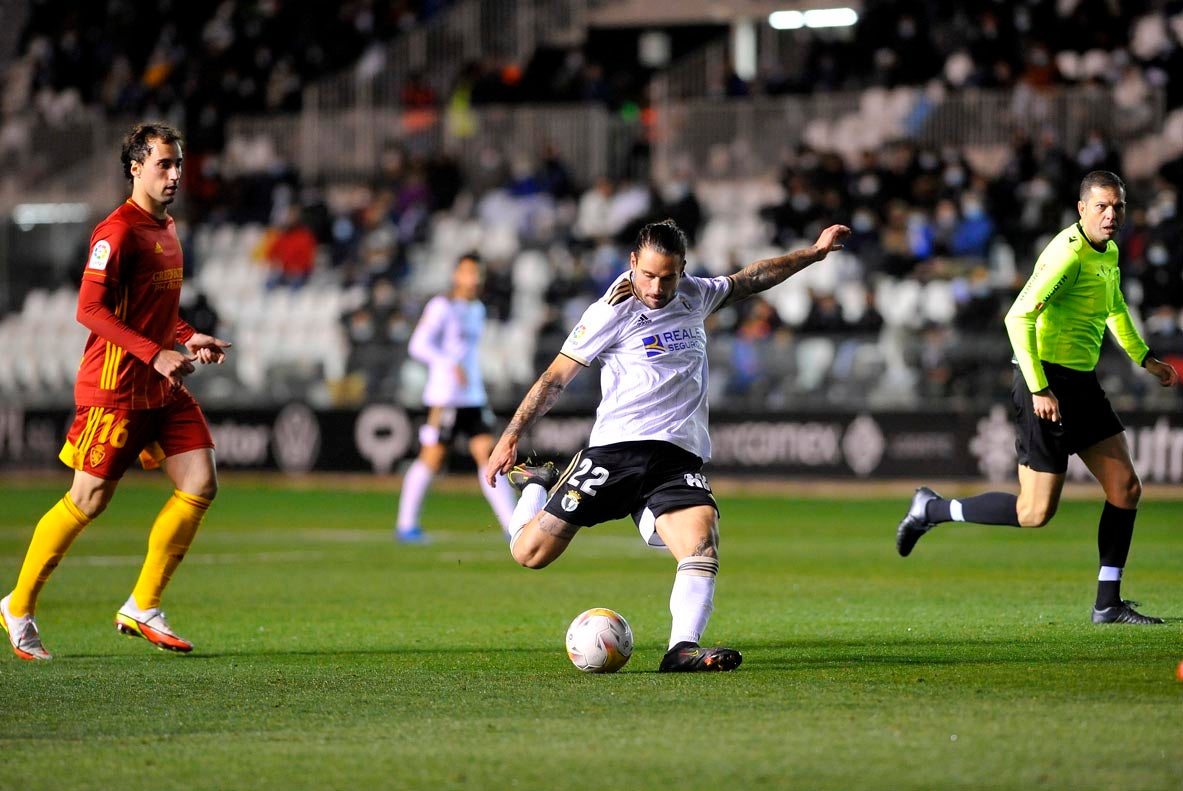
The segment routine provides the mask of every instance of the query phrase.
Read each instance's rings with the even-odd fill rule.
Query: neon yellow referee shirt
[[[1048,387],[1041,360],[1077,370],[1090,371],[1097,366],[1106,325],[1132,360],[1141,365],[1149,349],[1135,327],[1121,292],[1117,245],[1111,239],[1100,253],[1089,242],[1079,222],[1060,232],[1045,248],[1037,260],[1033,273],[1006,315],[1005,322],[1016,360],[1031,393]]]

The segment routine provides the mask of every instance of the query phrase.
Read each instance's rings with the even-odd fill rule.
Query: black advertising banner
[[[954,478],[1006,480],[1015,476],[1014,434],[1008,407],[997,405],[986,412],[890,413],[730,414],[716,409],[711,416],[713,457],[708,474],[742,474],[770,478]],[[423,415],[392,405],[372,404],[357,409],[315,410],[299,402],[281,408],[207,412],[221,469],[302,471],[396,473],[417,453],[417,430]],[[54,469],[71,412],[64,410],[24,410],[18,407],[0,407],[0,472]],[[1151,413],[1123,414],[1135,464],[1144,482],[1183,484],[1183,416]],[[586,443],[592,423],[591,415],[554,415],[543,418],[518,447],[562,463]],[[1069,478],[1087,478],[1087,471],[1074,458]]]

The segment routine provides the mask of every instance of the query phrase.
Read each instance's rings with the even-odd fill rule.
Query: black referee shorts
[[[1094,371],[1079,371],[1043,361],[1043,367],[1051,390],[1059,402],[1062,421],[1055,423],[1040,418],[1034,413],[1032,395],[1020,370],[1016,367],[1012,392],[1016,421],[1016,451],[1019,464],[1038,471],[1061,474],[1067,472],[1068,457],[1124,431],[1124,426],[1107,399]]]

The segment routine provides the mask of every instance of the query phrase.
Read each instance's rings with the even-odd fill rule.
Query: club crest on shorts
[[[560,503],[561,508],[566,512],[572,512],[577,509],[581,501],[581,495],[579,491],[572,489],[565,493]]]
[[[106,456],[105,446],[100,444],[92,447],[89,452],[89,465],[91,468],[95,468],[102,464]]]

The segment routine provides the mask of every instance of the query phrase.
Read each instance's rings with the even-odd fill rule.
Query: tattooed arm
[[[493,451],[486,467],[485,476],[490,485],[496,485],[495,479],[498,473],[508,473],[516,461],[518,440],[523,433],[552,408],[565,388],[584,366],[560,353],[534,384],[519,406]]]
[[[810,265],[825,258],[830,252],[842,249],[844,240],[851,232],[847,226],[833,225],[823,231],[814,246],[794,251],[779,257],[761,260],[750,264],[738,272],[729,276],[732,282],[732,290],[724,304],[731,304],[773,287]]]

